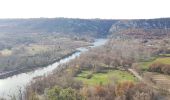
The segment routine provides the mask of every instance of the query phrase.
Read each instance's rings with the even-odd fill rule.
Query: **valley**
[[[170,96],[169,92],[170,72],[170,18],[129,20],[97,19],[83,19],[61,18],[34,18],[32,19],[8,19],[0,20],[0,78],[0,96],[3,100],[7,99],[16,100],[69,100],[93,100],[169,100]]]
[[[76,48],[87,46],[91,45],[91,43],[87,41],[77,40],[76,40],[66,37],[59,36],[51,34],[45,35],[47,34],[25,34],[23,37],[22,34],[18,34],[14,37],[10,35],[3,35],[7,37],[5,37],[0,40],[0,41],[4,43],[3,45],[10,45],[10,47],[3,47],[1,51],[0,52],[0,69],[1,75],[0,73],[0,78],[4,78],[18,73],[30,71],[36,69],[34,68],[42,67],[46,66],[54,62],[58,61],[66,56],[68,56],[77,51]],[[9,40],[6,44],[6,38],[9,38],[10,42]],[[18,69],[19,69],[19,71],[15,70]],[[24,41],[26,42],[21,42]]]

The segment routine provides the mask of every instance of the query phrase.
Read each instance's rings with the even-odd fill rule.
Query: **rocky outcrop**
[[[163,37],[168,35],[169,37],[170,35],[170,18],[166,18],[164,19],[156,19],[140,20],[120,20],[114,24],[112,26],[109,31],[111,32],[109,33],[115,34],[122,35],[126,34],[124,35],[129,35],[139,37],[143,37],[147,38],[154,37]]]

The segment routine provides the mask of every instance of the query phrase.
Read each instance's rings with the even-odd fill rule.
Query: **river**
[[[65,63],[77,57],[82,53],[88,51],[87,47],[82,47],[77,49],[81,52],[77,52],[63,59],[62,59],[59,61],[47,66],[47,67],[37,69],[33,71],[25,73],[17,74],[19,75],[14,75],[10,77],[4,79],[0,79],[0,97],[7,98],[9,98],[9,94],[10,96],[13,95],[17,95],[19,93],[19,89],[24,90],[26,86],[26,85],[30,83],[32,79],[38,76],[47,75],[52,72],[55,68],[57,68],[58,65],[61,64]],[[102,45],[108,40],[105,39],[96,39],[94,43],[93,42],[93,46],[88,46],[91,48]]]

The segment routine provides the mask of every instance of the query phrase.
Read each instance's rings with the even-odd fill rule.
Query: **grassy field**
[[[129,80],[127,81],[134,81],[134,82],[138,80],[134,77],[134,76],[129,73],[125,71],[115,70],[113,70],[106,73],[93,73],[93,74],[89,71],[82,71],[82,73],[78,74],[76,78],[78,80],[84,81],[82,82],[85,84],[91,85],[102,84],[100,83],[104,84],[108,84],[109,82],[113,82],[113,79],[115,83],[125,81]],[[92,77],[88,79],[87,76],[89,75],[92,74]]]
[[[165,57],[163,58],[158,58],[152,63],[159,62],[165,64],[170,64],[170,57]]]
[[[139,64],[140,68],[144,71],[147,71],[149,69],[149,65],[152,64],[152,61],[149,61],[145,62],[140,62]]]
[[[148,70],[150,65],[157,62],[164,64],[170,64],[170,57],[159,57],[154,60],[152,60],[144,62],[140,62],[139,64],[140,68],[144,71],[147,71]]]

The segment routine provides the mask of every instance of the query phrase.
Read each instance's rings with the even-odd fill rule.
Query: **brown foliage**
[[[105,96],[106,92],[105,88],[100,85],[96,85],[98,86],[95,86],[95,94],[101,97]]]
[[[127,90],[125,94],[126,96],[126,100],[157,100],[157,99],[159,95],[156,93],[146,85],[142,83],[138,84],[134,86],[133,87],[128,89],[128,92]]]
[[[107,84],[109,85],[101,85],[93,86],[83,87],[81,90],[81,94],[85,96],[86,96],[87,100],[114,100],[115,98],[115,86],[111,84]]]
[[[138,43],[130,41],[124,41],[115,40],[111,41],[107,44],[101,47],[99,47],[92,49],[91,48],[89,52],[82,53],[81,56],[75,59],[70,61],[69,63],[61,65],[55,70],[53,74],[46,77],[39,78],[29,86],[32,91],[39,94],[43,94],[46,87],[47,88],[51,88],[56,85],[60,87],[65,88],[71,87],[72,88],[77,90],[75,91],[80,91],[80,93],[84,96],[86,96],[88,100],[115,100],[113,99],[122,100],[131,100],[125,98],[129,96],[129,94],[127,93],[131,90],[130,89],[136,87],[134,86],[136,85],[131,82],[124,82],[117,85],[111,84],[106,85],[90,86],[89,87],[84,85],[83,86],[81,82],[78,82],[74,80],[74,76],[75,76],[83,70],[90,70],[92,73],[103,72],[107,71],[109,69],[116,69],[120,67],[125,67],[123,68],[131,67],[133,63],[140,59],[139,56],[142,56],[143,58],[150,57],[150,51],[146,48],[144,46],[140,46]],[[92,76],[90,75],[87,77],[89,78]],[[138,99],[141,100],[143,99]]]
[[[149,71],[157,72],[166,74],[170,74],[170,65],[161,63],[159,62],[158,62],[151,64],[149,67]]]
[[[130,81],[126,81],[128,82],[122,82],[117,85],[116,88],[115,93],[116,91],[116,96],[121,96],[126,92],[127,92],[128,89],[133,87],[134,85],[134,83]]]

